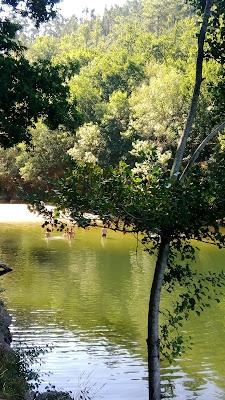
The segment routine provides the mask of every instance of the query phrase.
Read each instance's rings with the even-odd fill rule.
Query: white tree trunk
[[[208,25],[209,18],[211,14],[211,10],[214,0],[206,0],[206,2],[201,29],[199,34],[198,43],[198,51],[196,65],[196,72],[194,88],[191,103],[189,112],[184,129],[184,131],[179,141],[173,165],[171,171],[171,176],[173,176],[180,172],[180,170],[182,163],[187,142],[191,132],[196,115],[202,81],[202,74],[204,55],[204,46],[206,33]]]
[[[147,341],[148,349],[149,388],[149,400],[161,400],[160,375],[160,354],[159,331],[159,317],[160,295],[169,254],[169,248],[170,238],[166,238],[162,236],[151,290],[149,304],[148,327],[148,337]],[[212,6],[215,0],[206,0],[206,2],[201,29],[199,34],[198,43],[198,51],[196,65],[196,75],[192,99],[189,112],[182,136],[180,138],[171,171],[171,177],[175,177],[177,179],[180,172],[186,147],[187,141],[190,136],[196,115],[200,92],[202,81],[202,72],[204,56],[204,48],[205,38]]]
[[[148,359],[149,381],[149,400],[161,400],[160,375],[160,353],[159,330],[159,317],[160,297],[164,276],[165,271],[167,264],[169,252],[169,238],[162,238],[161,241],[155,269],[153,281],[150,296],[149,306],[148,321],[148,336],[147,340],[148,352]]]

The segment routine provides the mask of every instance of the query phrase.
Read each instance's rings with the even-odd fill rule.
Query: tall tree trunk
[[[173,165],[171,171],[171,176],[176,176],[176,174],[180,172],[181,165],[183,160],[184,154],[186,147],[187,141],[191,133],[193,124],[196,116],[197,108],[199,100],[201,86],[203,79],[202,74],[203,68],[204,52],[204,48],[205,40],[208,24],[209,19],[211,14],[211,10],[214,0],[206,0],[202,23],[198,39],[198,51],[196,63],[196,70],[195,83],[191,103],[189,112],[184,129],[184,131],[180,138],[175,156]]]
[[[162,235],[152,286],[150,295],[148,321],[148,336],[147,340],[148,350],[149,387],[149,400],[161,400],[160,375],[160,354],[159,331],[159,317],[160,295],[169,254],[169,248],[170,238],[167,238]],[[207,28],[209,19],[211,14],[211,10],[214,0],[206,0],[202,24],[198,39],[198,50],[196,64],[196,72],[194,88],[189,112],[182,136],[180,138],[171,171],[171,176],[177,179],[181,168],[188,138],[189,138],[191,133],[193,124],[195,120],[200,93],[201,86],[203,78],[202,75],[204,55],[204,47]]]
[[[159,329],[159,318],[160,296],[162,286],[164,277],[165,269],[167,265],[168,258],[169,252],[169,238],[162,237],[156,264],[153,281],[150,294],[149,308],[148,319],[148,336],[147,340],[148,352],[148,360],[149,382],[149,400],[161,400],[160,375],[160,352]]]

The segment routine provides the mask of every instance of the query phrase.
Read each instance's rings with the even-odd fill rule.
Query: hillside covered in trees
[[[25,59],[35,66],[47,65],[51,73],[46,78],[46,86],[50,80],[57,86],[57,81],[52,71],[56,71],[62,82],[61,99],[65,98],[69,106],[57,105],[57,109],[52,110],[54,123],[49,122],[49,109],[46,108],[48,119],[43,115],[35,114],[23,140],[11,146],[3,141],[0,150],[0,184],[2,201],[23,201],[25,195],[41,192],[44,200],[52,201],[54,196],[55,182],[62,177],[73,162],[96,164],[103,166],[115,166],[121,161],[128,163],[136,171],[149,173],[153,165],[161,171],[171,168],[171,161],[187,114],[194,79],[197,42],[196,37],[199,26],[198,16],[189,3],[175,0],[166,2],[162,10],[161,0],[132,0],[121,7],[117,6],[105,11],[103,16],[96,16],[93,10],[86,10],[79,21],[74,15],[69,20],[59,16],[54,20],[47,23],[39,30],[27,24],[22,31],[17,32],[16,44],[25,47]],[[223,72],[220,62],[214,59],[204,63],[204,81],[193,137],[187,146],[195,148],[205,133],[219,121],[223,107]],[[223,158],[224,144],[224,136],[220,135],[217,139],[216,153],[210,158]],[[20,128],[15,123],[13,135],[17,135]],[[54,102],[53,95],[49,93],[50,102]],[[217,93],[213,90],[216,83]]]

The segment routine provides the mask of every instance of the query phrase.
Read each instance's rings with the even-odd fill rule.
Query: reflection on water
[[[20,342],[22,346],[51,346],[52,350],[43,356],[41,371],[43,375],[43,387],[50,382],[58,388],[71,390],[75,395],[79,388],[88,384],[96,394],[96,398],[111,400],[146,399],[147,392],[146,348],[145,344],[148,298],[154,260],[139,248],[136,253],[136,241],[133,236],[116,234],[110,231],[106,240],[102,243],[99,230],[78,231],[75,239],[70,243],[66,240],[45,240],[40,226],[30,223],[26,225],[1,224],[0,257],[14,268],[14,272],[5,276],[2,280],[2,286],[7,289],[4,295],[13,318],[13,335],[15,345]],[[171,366],[162,365],[163,385],[168,396],[172,391],[175,399],[225,399],[225,353],[224,349],[225,327],[225,300],[206,311],[201,317],[193,317],[185,326],[185,335],[192,335],[194,343],[192,350],[187,350],[186,355]],[[203,251],[199,254],[198,268],[215,270],[224,266],[224,251],[209,247],[203,245]],[[167,302],[168,298],[164,296],[163,303]]]

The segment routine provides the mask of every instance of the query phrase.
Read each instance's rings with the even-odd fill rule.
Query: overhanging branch
[[[198,158],[201,152],[212,139],[219,133],[225,129],[225,121],[224,121],[219,125],[218,125],[215,127],[213,129],[206,137],[197,148],[194,152],[187,165],[181,175],[179,181],[183,180],[187,174],[188,171]]]

